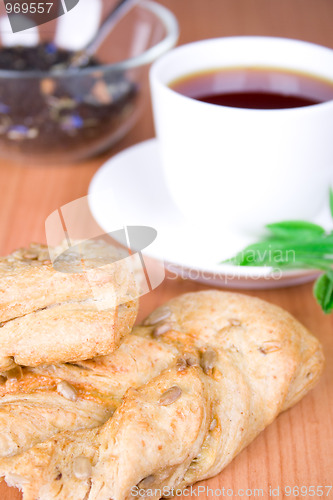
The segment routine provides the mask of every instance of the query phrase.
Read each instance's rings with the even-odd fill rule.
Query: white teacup
[[[333,100],[311,106],[288,109],[267,110],[241,109],[204,103],[183,95],[169,88],[169,84],[178,78],[204,70],[237,67],[272,67],[308,73],[333,81],[333,50],[305,42],[280,38],[260,37],[232,37],[200,41],[179,47],[165,55],[152,65],[150,76],[155,123],[167,185],[174,200],[183,213],[201,223],[210,224],[216,228],[227,226],[244,231],[257,232],[265,223],[289,219],[313,219],[327,202],[329,187],[333,179]]]

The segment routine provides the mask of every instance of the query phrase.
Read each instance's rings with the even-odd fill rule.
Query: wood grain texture
[[[224,487],[226,491],[230,487],[234,493],[230,498],[236,498],[238,489],[261,488],[265,491],[261,498],[269,499],[269,486],[280,487],[279,498],[289,498],[281,491],[284,486],[323,486],[333,484],[333,316],[324,316],[312,297],[312,285],[305,285],[284,289],[250,292],[246,292],[284,307],[318,336],[324,347],[326,366],[324,374],[316,388],[292,409],[282,415],[271,425],[218,476],[204,483],[213,490]],[[145,114],[130,134],[117,145],[112,151],[83,163],[56,166],[34,167],[0,162],[0,252],[4,254],[31,241],[45,241],[44,224],[47,216],[62,205],[87,194],[88,185],[94,173],[108,157],[133,144],[151,137],[154,133],[150,103],[147,98]],[[333,47],[333,0],[165,0],[160,2],[170,8],[179,17],[181,32],[180,43],[218,36],[247,35],[262,35],[281,36],[301,39]],[[206,288],[194,282],[168,278],[159,288],[141,299],[140,319],[166,300],[181,293]],[[0,487],[0,500],[19,500],[22,496],[15,490],[9,489],[2,483]],[[254,498],[244,492],[243,498]],[[202,499],[208,497],[205,493],[198,496]],[[214,498],[213,492],[209,492],[208,498]],[[298,498],[318,498],[307,495]],[[333,498],[332,490],[328,498]]]

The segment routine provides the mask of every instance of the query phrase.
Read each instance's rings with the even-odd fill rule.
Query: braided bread
[[[160,498],[164,489],[183,488],[197,481],[216,475],[281,412],[296,403],[317,381],[323,366],[323,356],[319,342],[289,314],[277,307],[260,300],[237,294],[215,291],[209,291],[182,295],[156,310],[127,338],[116,352],[103,358],[79,363],[79,367],[60,366],[58,374],[76,387],[77,401],[85,402],[94,390],[105,396],[109,403],[98,403],[113,415],[104,424],[90,429],[66,430],[51,437],[47,428],[30,444],[25,442],[25,451],[18,453],[18,448],[0,460],[0,473],[9,484],[21,488],[24,500],[123,500],[131,498],[137,487],[151,497]],[[39,386],[26,391],[27,397],[46,394],[53,389]],[[24,374],[10,397],[18,397],[28,374]],[[40,367],[40,377],[48,371],[48,367]],[[76,426],[93,427],[82,422]],[[2,398],[9,398],[6,388]]]
[[[48,248],[42,245],[33,244],[27,249],[21,249],[6,257],[0,259],[0,372],[15,368],[16,364],[30,366],[36,366],[43,363],[53,363],[86,359],[112,352],[119,344],[122,337],[130,331],[135,321],[138,305],[136,283],[126,261],[117,249],[100,241],[88,241],[69,247],[65,242],[57,247],[50,249],[54,257],[58,256],[59,270],[55,269],[51,262]]]

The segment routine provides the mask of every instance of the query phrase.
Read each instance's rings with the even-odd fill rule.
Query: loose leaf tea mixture
[[[91,72],[83,73],[78,69],[67,73],[63,71],[73,56],[73,52],[57,48],[53,43],[44,43],[33,47],[6,47],[0,49],[0,70],[12,70],[12,74],[0,80],[0,146],[8,152],[22,152],[35,155],[44,155],[51,154],[56,150],[63,152],[77,149],[81,146],[86,148],[91,144],[107,142],[110,137],[128,118],[133,113],[138,92],[137,86],[121,71],[93,69],[101,63],[94,57],[87,61],[86,67],[93,68]],[[25,75],[24,71],[36,73]]]

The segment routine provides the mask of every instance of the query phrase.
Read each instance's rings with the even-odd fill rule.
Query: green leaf
[[[328,264],[333,263],[333,238],[329,236],[317,238],[308,242],[289,240],[290,241],[274,239],[263,241],[250,245],[233,257],[225,262],[241,266],[280,266],[285,265],[297,267],[305,266],[303,267],[314,267],[306,264],[309,260],[318,262],[315,268],[326,270],[328,268]]]
[[[319,225],[304,221],[298,221],[292,220],[290,221],[284,221],[270,224],[266,225],[266,227],[274,237],[285,239],[287,238],[300,239],[315,237],[325,234],[325,229]]]
[[[330,314],[333,310],[333,270],[331,270],[326,273],[321,275],[316,281],[314,287],[314,294],[317,300],[325,314]]]
[[[222,262],[240,266],[269,266],[275,269],[298,269],[302,268],[317,269],[325,272],[316,281],[314,288],[314,295],[326,314],[333,312],[333,231],[326,233],[324,228],[311,222],[290,220],[266,225],[269,235],[260,241],[247,247],[236,255]],[[330,208],[333,219],[333,189],[330,188]]]
[[[331,270],[333,265],[333,257],[318,258],[307,255],[298,255],[296,265],[297,263],[297,267],[313,269],[327,271]],[[291,268],[296,267],[295,265],[291,264],[289,267]]]

